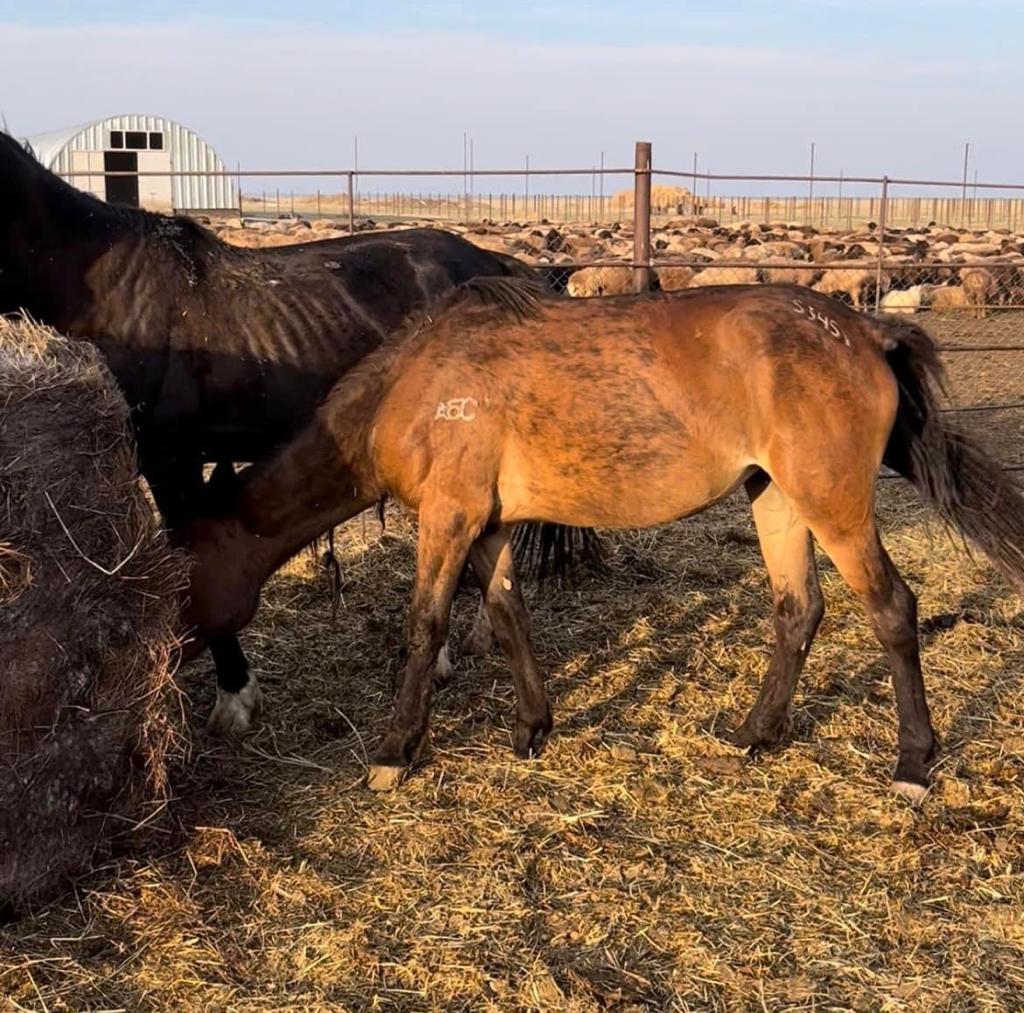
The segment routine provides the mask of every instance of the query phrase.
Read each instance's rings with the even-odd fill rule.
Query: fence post
[[[888,201],[888,186],[889,180],[888,176],[883,176],[879,213],[879,240],[878,261],[876,278],[875,313],[879,313],[882,296],[881,287],[885,250],[884,246]]]
[[[634,198],[634,290],[638,292],[648,291],[650,287],[651,237],[650,227],[651,211],[651,142],[635,142]]]
[[[348,172],[347,177],[348,203],[349,217],[349,229],[350,235],[354,235],[355,218],[354,213],[354,193],[353,172]]]

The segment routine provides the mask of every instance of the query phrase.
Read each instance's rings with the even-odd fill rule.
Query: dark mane
[[[390,351],[416,338],[424,329],[453,314],[473,315],[474,322],[501,324],[509,321],[519,323],[539,318],[544,308],[544,297],[551,294],[532,276],[477,276],[459,284],[426,306],[411,313],[370,359],[389,355]]]
[[[400,351],[404,350],[432,325],[457,313],[472,314],[475,323],[522,322],[540,317],[543,311],[545,290],[536,280],[527,277],[477,276],[458,285],[422,309],[413,312],[381,345],[345,374],[326,396],[325,402],[339,402],[343,399],[360,396],[389,370]]]
[[[70,214],[84,212],[92,221],[115,227],[126,232],[138,232],[174,249],[185,262],[186,268],[191,275],[197,270],[196,252],[190,247],[215,245],[219,247],[229,248],[212,233],[187,216],[162,214],[144,209],[110,204],[73,186],[41,163],[26,146],[9,134],[0,129],[0,153],[5,147],[32,186],[47,190],[64,211]]]
[[[470,279],[449,291],[440,299],[409,317],[393,340],[401,341],[419,332],[426,326],[460,311],[476,311],[473,320],[498,324],[509,322],[520,323],[541,317],[544,305],[545,288],[534,278],[522,276],[479,276]]]

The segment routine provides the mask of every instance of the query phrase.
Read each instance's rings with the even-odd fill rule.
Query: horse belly
[[[669,522],[696,513],[730,493],[750,473],[750,458],[718,455],[710,448],[696,448],[683,439],[611,454],[587,453],[584,447],[566,447],[556,455],[546,455],[528,444],[504,456],[498,484],[503,520],[512,523],[524,520],[543,520],[583,527],[640,528]]]

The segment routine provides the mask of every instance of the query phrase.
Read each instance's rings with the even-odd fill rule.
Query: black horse
[[[528,270],[512,258],[484,251],[455,235],[430,228],[370,234],[261,250],[240,249],[226,244],[191,219],[108,205],[74,188],[43,167],[11,137],[0,132],[0,314],[23,310],[69,337],[89,341],[102,351],[131,408],[141,467],[168,528],[178,528],[199,512],[205,500],[203,464],[216,461],[221,476],[232,462],[253,462],[289,440],[309,421],[317,404],[338,378],[380,344],[405,319],[473,277],[519,274]],[[222,731],[244,730],[259,704],[258,689],[235,636],[210,639],[218,676],[218,703],[211,722]]]

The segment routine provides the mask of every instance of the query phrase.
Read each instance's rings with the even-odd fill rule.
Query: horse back
[[[706,290],[696,295],[544,303],[534,320],[498,322],[480,308],[455,308],[406,349],[392,367],[394,382],[378,413],[376,446],[385,481],[414,506],[435,474],[448,481],[489,482],[505,520],[542,519],[589,525],[642,526],[690,513],[726,494],[748,470],[769,459],[780,441],[815,440],[815,434],[830,434],[831,445],[842,446],[864,433],[864,418],[873,419],[879,459],[892,421],[891,378],[872,321],[803,290],[779,286]],[[634,495],[640,485],[648,491],[641,502]]]

